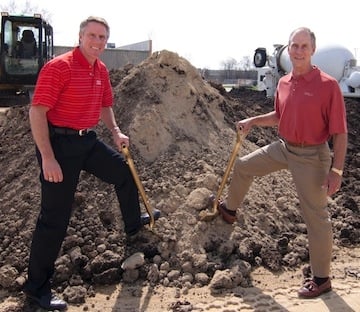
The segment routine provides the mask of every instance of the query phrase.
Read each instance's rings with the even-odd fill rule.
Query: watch
[[[332,167],[331,170],[332,171],[336,173],[340,176],[344,175],[343,174],[343,170],[342,170]]]

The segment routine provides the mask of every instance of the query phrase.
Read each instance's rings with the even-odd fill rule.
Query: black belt
[[[50,128],[54,133],[64,135],[74,135],[83,136],[89,133],[91,129],[82,129],[78,130],[70,128],[50,126]]]
[[[304,143],[294,142],[288,141],[284,139],[282,139],[287,145],[295,147],[302,147],[300,148],[308,147],[312,147],[321,145],[323,144],[310,144]]]

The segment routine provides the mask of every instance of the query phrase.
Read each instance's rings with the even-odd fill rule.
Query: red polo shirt
[[[113,95],[108,71],[104,63],[98,59],[93,66],[88,63],[78,47],[70,51],[55,58],[44,65],[39,75],[33,96],[32,105],[43,105],[50,108],[47,114],[47,118],[51,124],[61,127],[67,127],[75,129],[91,128],[97,124],[100,118],[100,112],[102,107],[112,106],[113,100]]]
[[[279,119],[278,132],[281,137],[291,142],[301,143],[314,145],[324,143],[334,134],[347,133],[346,112],[344,99],[336,79],[319,70],[315,65],[314,69],[305,75],[298,77],[294,77],[291,73],[282,77],[279,81],[275,97],[275,110]]]

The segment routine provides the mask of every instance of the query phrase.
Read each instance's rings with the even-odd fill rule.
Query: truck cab
[[[48,61],[53,58],[53,31],[52,26],[43,19],[40,14],[34,14],[33,16],[11,15],[5,12],[1,12],[1,19],[0,60],[0,99],[2,106],[10,106],[16,104],[24,104],[20,102],[30,102],[32,92],[37,80],[38,75],[43,65]]]

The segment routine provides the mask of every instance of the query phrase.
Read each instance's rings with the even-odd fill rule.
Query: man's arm
[[[62,171],[56,159],[50,142],[49,133],[48,123],[46,114],[48,110],[47,106],[37,105],[30,107],[29,115],[31,131],[36,145],[40,152],[42,160],[42,168],[45,180],[52,182],[61,182],[63,179]]]
[[[112,107],[102,107],[101,112],[101,119],[109,130],[110,130],[113,136],[113,139],[115,144],[119,150],[120,151],[122,150],[122,146],[125,145],[125,146],[129,146],[129,139],[126,135],[122,133],[120,129],[117,125]]]
[[[343,133],[339,134],[335,134],[333,137],[333,152],[334,152],[332,168],[333,167],[337,169],[343,170],[344,166],[347,148],[348,137],[346,133]]]
[[[253,126],[268,127],[270,127],[278,125],[279,119],[277,116],[275,111],[273,111],[268,113],[253,117],[248,118],[237,122],[237,129],[240,129],[246,134],[250,131]]]
[[[342,175],[340,174],[344,167],[345,158],[346,154],[348,137],[346,133],[337,134],[333,135],[333,157],[332,168],[335,168],[335,170],[331,169],[324,183],[323,188],[327,188],[327,192],[328,196],[330,196],[337,192],[340,189],[342,181]]]

